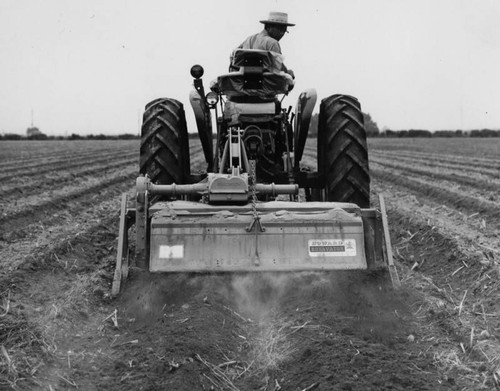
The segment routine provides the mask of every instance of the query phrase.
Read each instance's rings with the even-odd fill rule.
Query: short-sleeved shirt
[[[280,45],[278,41],[270,36],[265,29],[260,32],[247,38],[238,48],[241,49],[253,49],[270,51],[275,53],[282,54]],[[283,59],[281,59],[281,70],[287,72],[287,68],[283,62]]]
[[[265,50],[275,52],[281,54],[281,49],[278,41],[270,36],[265,29],[258,33],[247,38],[238,48],[245,49],[252,49]]]

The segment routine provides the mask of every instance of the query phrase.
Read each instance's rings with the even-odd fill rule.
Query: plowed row
[[[5,142],[0,145],[0,372],[0,389],[32,390],[204,390],[384,390],[445,390],[494,389],[500,378],[500,351],[497,337],[500,330],[499,280],[500,228],[498,142],[494,140],[403,140],[370,140],[373,203],[377,205],[377,193],[385,193],[395,256],[403,287],[398,295],[382,289],[376,279],[351,273],[256,276],[153,276],[134,273],[124,293],[116,300],[108,296],[114,268],[120,193],[127,192],[133,199],[133,187],[138,168],[138,141]],[[192,141],[191,156],[192,172],[205,168],[200,144]],[[314,140],[309,141],[303,163],[316,167]]]

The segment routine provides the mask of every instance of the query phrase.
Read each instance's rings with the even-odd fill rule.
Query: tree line
[[[456,137],[500,137],[500,130],[485,129],[465,131],[459,130],[440,130],[432,132],[425,130],[411,129],[409,130],[399,130],[401,131],[386,130],[374,137],[397,137],[401,138],[408,137],[449,137],[447,138]]]
[[[9,133],[4,134],[0,134],[0,140],[119,140],[136,139],[140,139],[140,135],[125,133],[126,134],[113,135],[97,134],[81,135],[74,133],[67,136],[49,136],[42,133],[31,136],[24,136],[19,134]]]
[[[410,137],[422,137],[420,138],[431,137],[500,137],[500,130],[484,129],[480,129],[467,131],[459,130],[440,130],[432,132],[428,130],[417,129],[401,130],[392,130],[388,129],[381,132],[377,124],[368,113],[363,113],[365,129],[368,137],[395,137],[399,138]],[[314,113],[311,119],[310,129],[309,134],[314,137],[317,136],[319,113]]]
[[[459,130],[440,130],[432,132],[428,130],[419,129],[399,130],[392,130],[388,129],[381,131],[376,123],[368,113],[363,113],[365,129],[368,137],[389,137],[394,138],[417,137],[421,138],[440,137],[500,137],[500,130],[484,129],[479,129],[467,131]],[[140,139],[140,135],[127,133],[116,135],[95,134],[85,135],[81,135],[74,133],[68,136],[50,136],[40,133],[30,136],[25,136],[7,133],[8,134],[0,134],[0,140],[113,140]],[[319,113],[312,114],[309,132],[309,136],[316,137],[318,133],[318,123]],[[189,138],[198,138],[197,133],[189,133]]]

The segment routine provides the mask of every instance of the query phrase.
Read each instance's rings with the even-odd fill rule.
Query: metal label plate
[[[314,257],[327,257],[350,256],[357,256],[356,243],[355,239],[313,239],[308,241],[308,246],[309,256]]]

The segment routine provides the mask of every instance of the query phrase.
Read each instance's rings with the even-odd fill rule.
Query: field
[[[500,139],[457,138],[453,139],[369,139],[373,205],[377,205],[379,192],[385,194],[395,262],[402,282],[401,290],[382,289],[364,276],[352,273],[255,276],[186,275],[152,276],[136,273],[117,299],[109,297],[116,252],[120,193],[132,192],[138,168],[138,141],[28,141],[0,142],[0,390],[30,390],[358,390],[500,390],[500,268]],[[193,169],[204,169],[201,146],[194,142],[191,159]],[[305,163],[315,166],[314,139],[305,149]]]

